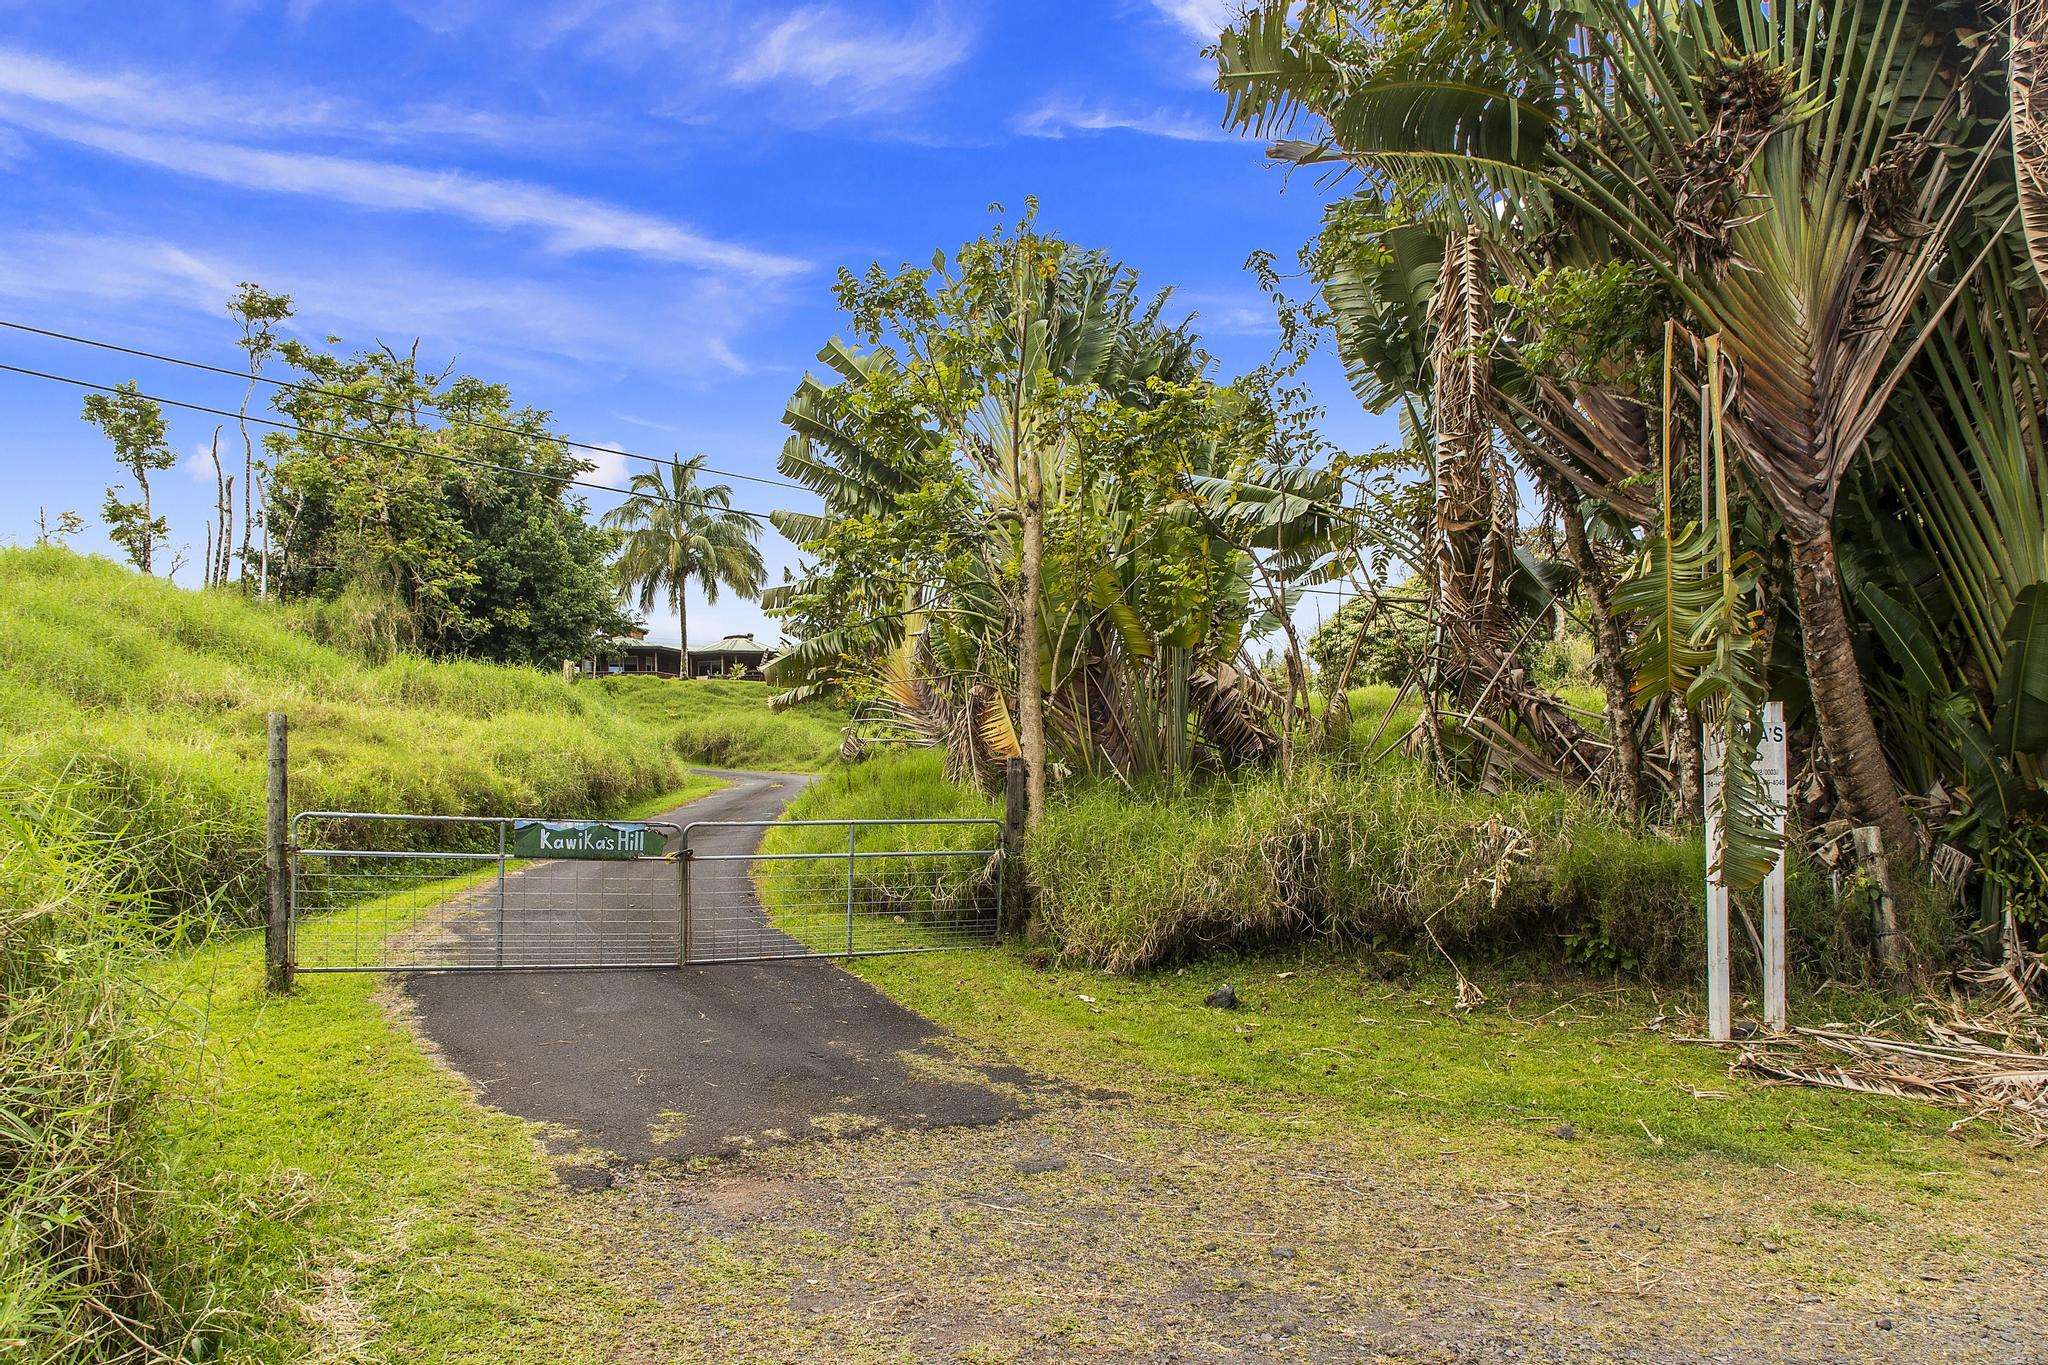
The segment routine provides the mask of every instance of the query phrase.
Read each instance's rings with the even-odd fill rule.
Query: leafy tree
[[[550,433],[544,411],[514,407],[506,388],[474,378],[424,372],[413,354],[381,349],[341,358],[286,340],[278,352],[311,382],[278,394],[275,406],[302,431],[269,435],[265,522],[275,529],[271,585],[283,597],[329,599],[367,592],[397,605],[411,640],[424,652],[548,666],[583,653],[624,626],[608,569],[613,537],[590,522],[570,482],[591,469]]]
[[[660,468],[634,473],[628,485],[630,497],[602,518],[605,526],[621,533],[621,544],[615,567],[621,594],[636,594],[639,608],[646,612],[663,593],[678,619],[679,639],[687,655],[687,587],[694,579],[701,587],[708,603],[716,603],[723,587],[750,601],[759,597],[765,576],[758,544],[759,528],[751,517],[731,509],[731,488],[725,484],[702,485],[697,481],[707,458],[700,454],[686,460],[674,458]]]
[[[839,382],[806,378],[788,405],[782,471],[824,499],[824,514],[777,512],[775,524],[810,556],[803,576],[764,598],[801,637],[773,672],[790,696],[849,681],[883,699],[903,727],[947,749],[950,772],[980,780],[999,757],[1025,758],[1033,815],[1042,810],[1050,767],[1130,779],[1182,773],[1200,756],[1226,766],[1272,755],[1265,690],[1239,656],[1245,641],[1277,626],[1257,549],[1290,573],[1311,560],[1329,521],[1330,488],[1295,465],[1257,469],[1293,438],[1264,382],[1214,385],[1192,335],[1159,322],[1164,296],[1145,299],[1129,269],[1035,229],[1029,216],[920,267],[841,274],[837,294],[865,351],[835,340],[819,354]]]
[[[277,349],[276,325],[292,316],[292,299],[287,295],[268,293],[253,283],[244,281],[227,303],[228,312],[242,328],[237,343],[247,357],[249,380],[241,400],[238,421],[246,454],[242,479],[242,524],[239,560],[245,578],[252,563],[262,564],[252,550],[252,537],[261,503],[254,490],[259,470],[247,416],[265,362]],[[220,556],[227,559],[227,528],[224,523]],[[266,585],[259,580],[259,590]]]
[[[61,510],[53,522],[49,517],[46,509],[38,507],[36,546],[65,545],[70,538],[82,532],[86,524],[85,520],[77,511]]]
[[[153,572],[156,545],[169,536],[167,520],[154,515],[149,474],[174,468],[176,459],[166,440],[166,425],[160,405],[139,395],[132,380],[121,384],[113,394],[93,393],[84,398],[83,418],[99,428],[113,444],[115,460],[134,478],[139,494],[133,499],[123,498],[120,484],[107,488],[102,510],[110,536],[145,575]]]
[[[1407,681],[1429,652],[1430,636],[1426,613],[1426,596],[1421,583],[1411,580],[1371,596],[1361,595],[1344,602],[1311,636],[1307,651],[1329,686],[1348,670],[1352,686],[1370,683],[1397,686]]]

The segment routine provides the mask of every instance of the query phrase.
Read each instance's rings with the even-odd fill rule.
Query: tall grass
[[[379,665],[294,630],[292,614],[226,591],[191,593],[100,560],[53,549],[0,549],[0,720],[20,782],[39,789],[72,788],[83,838],[122,848],[116,891],[171,915],[201,904],[244,915],[258,900],[265,710],[281,709],[291,717],[295,807],[469,813],[595,814],[678,784],[684,764],[662,737],[617,712],[609,696],[538,671],[398,656]]]
[[[769,708],[770,689],[764,683],[719,679],[667,679],[624,675],[600,680],[598,688],[618,710],[665,734],[674,752],[688,762],[723,768],[807,772],[822,769],[838,755],[850,715],[828,704],[815,702],[777,712]]]
[[[960,854],[996,848],[999,832],[986,825],[888,824],[852,828],[852,896],[857,916],[855,943],[863,950],[958,942],[967,921],[980,922],[995,906],[994,860]],[[855,764],[835,767],[791,802],[784,814],[789,821],[914,821],[928,819],[998,819],[998,803],[945,780],[942,755],[934,749],[888,749]],[[814,947],[841,948],[846,940],[844,862],[781,861],[770,855],[753,864],[753,876],[764,907],[777,927]],[[788,824],[769,830],[760,845],[763,855],[845,854],[850,833],[846,827]],[[953,855],[861,857],[953,849]]]
[[[140,1003],[131,968],[163,932],[123,897],[77,782],[58,790],[22,786],[12,770],[0,772],[0,1358],[44,1362],[209,1358],[209,1344],[228,1323],[216,1306],[219,1283],[236,1254],[213,1190],[181,1189],[151,1116],[160,1099],[160,1074],[152,1053],[164,1023]]]
[[[1204,790],[1139,797],[1112,788],[1083,791],[1055,804],[1026,845],[1041,924],[1063,959],[1118,971],[1143,969],[1220,947],[1301,937],[1429,952],[1431,936],[1448,950],[1528,951],[1598,969],[1667,976],[1695,966],[1703,904],[1703,856],[1699,843],[1637,832],[1578,795],[1550,789],[1494,795],[1444,790],[1411,764],[1393,758],[1368,771],[1309,763],[1285,778],[1271,773]],[[1794,883],[1801,896],[1813,894],[1810,877]]]

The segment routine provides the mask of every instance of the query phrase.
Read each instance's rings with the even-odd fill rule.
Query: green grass
[[[0,549],[0,718],[15,779],[26,786],[79,792],[118,872],[112,883],[170,915],[203,907],[222,918],[247,918],[259,898],[265,712],[277,708],[290,716],[294,807],[451,813],[591,814],[681,786],[685,765],[658,735],[617,710],[603,694],[536,670],[408,658],[374,666],[298,633],[284,612],[229,591],[189,592],[97,559],[53,549]]]
[[[1665,976],[1692,967],[1704,868],[1699,844],[1637,832],[1576,793],[1518,789],[1498,795],[1444,790],[1408,761],[1392,757],[1365,771],[1308,758],[1291,775],[1259,774],[1194,790],[1139,796],[1103,785],[1058,799],[1027,843],[1026,860],[1039,891],[1040,920],[1058,955],[1072,962],[1124,971],[1154,968],[1218,946],[1304,938],[1422,952],[1431,933],[1447,947],[1493,953],[1528,951],[1603,969]]]
[[[300,633],[301,615],[227,591],[190,593],[99,560],[43,548],[0,552],[0,909],[0,1189],[0,1357],[67,1362],[113,1358],[134,1338],[168,1358],[203,1358],[280,1316],[271,1291],[288,1282],[303,1291],[306,1250],[377,1204],[388,1173],[404,1210],[409,1178],[453,1199],[435,1159],[453,1141],[457,1182],[469,1160],[499,1164],[510,1128],[462,1138],[447,1121],[467,1099],[385,1023],[357,977],[287,1001],[262,1001],[256,940],[239,938],[154,966],[161,949],[252,918],[261,882],[263,713],[280,708],[292,718],[293,806],[451,813],[650,816],[721,785],[690,772],[663,735],[616,711],[604,694],[537,671],[407,657],[376,664]],[[523,1271],[509,1262],[450,1290],[445,1324],[429,1313],[415,1330],[459,1336],[492,1319],[491,1286]],[[330,1153],[336,1185],[302,1210],[299,1153]],[[410,1278],[438,1275],[431,1239]],[[168,1010],[136,984],[138,974],[181,1004]],[[553,1270],[536,1261],[531,1283],[544,1286]],[[516,1180],[544,1181],[533,1163]]]
[[[1390,981],[1362,962],[1325,950],[1209,958],[1182,970],[1127,977],[1042,965],[1031,949],[859,959],[858,973],[963,1039],[1060,1083],[1113,1090],[1180,1122],[1283,1140],[1313,1164],[1319,1137],[1374,1143],[1388,1161],[1453,1158],[1481,1187],[1568,1188],[1574,1171],[1627,1180],[1647,1206],[1712,1171],[1724,1182],[1776,1179],[1783,1167],[1816,1182],[1829,1209],[1984,1199],[1995,1141],[1973,1130],[1948,1138],[1950,1114],[1908,1103],[1757,1085],[1725,1075],[1725,1053],[1679,1045],[1641,1025],[1669,1008],[1654,992],[1478,973],[1490,1002],[1470,1015],[1453,1009],[1454,982],[1433,966]],[[258,990],[259,937],[236,934],[151,969],[145,978],[187,1039],[168,1055],[172,1089],[205,1102],[164,1110],[169,1161],[179,1187],[215,1191],[218,1220],[207,1250],[217,1342],[231,1359],[296,1360],[320,1341],[390,1360],[604,1359],[644,1305],[608,1266],[585,1221],[563,1216],[530,1126],[480,1108],[387,1014],[371,976],[320,977],[280,1000]],[[809,819],[990,812],[994,804],[944,783],[934,752],[896,752],[825,777],[791,811]],[[1203,995],[1226,980],[1241,992],[1246,1008],[1230,1014],[1201,1006]],[[773,833],[774,848],[809,848],[821,835],[793,827]],[[1879,1010],[1884,1003],[1839,997],[1842,1009]]]
[[[1523,1174],[1581,1161],[1622,1166],[1649,1191],[1699,1157],[1725,1163],[1733,1180],[1768,1178],[1777,1165],[1912,1193],[1972,1196],[1979,1176],[2011,1148],[1982,1130],[1948,1136],[1954,1113],[1901,1100],[1765,1085],[1727,1075],[1727,1052],[1680,1043],[1643,1025],[1677,1003],[1645,988],[1605,988],[1582,978],[1532,980],[1493,970],[1476,974],[1488,1004],[1461,1014],[1449,970],[1432,967],[1393,982],[1354,958],[1325,950],[1213,957],[1179,971],[1128,977],[1052,966],[1025,949],[1007,949],[926,957],[860,959],[853,970],[938,1024],[1056,1080],[1128,1093],[1199,1121],[1310,1140],[1320,1133],[1375,1134],[1390,1153],[1416,1148],[1467,1153],[1472,1161]],[[1801,1002],[1809,1021],[1882,1012],[1887,1001],[1827,996]],[[1204,1007],[1204,996],[1228,981],[1244,1004],[1235,1012]]]
[[[768,706],[773,690],[765,683],[729,680],[614,677],[600,680],[595,687],[617,711],[664,735],[674,753],[689,762],[730,769],[807,772],[821,770],[837,756],[850,715],[825,703],[808,703],[778,712]]]
[[[995,847],[998,832],[991,826],[889,824],[854,829],[855,947],[862,951],[927,946],[958,938],[964,923],[992,906],[996,894],[986,859],[961,856],[863,858],[857,855],[929,850],[981,850]],[[886,748],[856,764],[835,767],[791,802],[784,815],[789,820],[995,819],[1002,813],[998,802],[946,781],[938,750]],[[844,827],[791,825],[770,830],[761,843],[765,857],[752,866],[764,907],[777,927],[815,948],[844,949],[847,939],[843,860],[779,861],[772,855],[845,854],[850,836]]]
[[[166,1107],[162,1125],[176,1179],[187,1187],[223,1190],[230,1213],[215,1239],[230,1250],[215,1268],[225,1356],[235,1359],[290,1362],[306,1358],[316,1340],[386,1360],[594,1359],[627,1310],[604,1279],[599,1250],[582,1243],[547,1210],[553,1180],[530,1124],[479,1107],[457,1079],[432,1063],[377,999],[385,981],[370,975],[322,976],[281,998],[260,990],[260,936],[237,933],[151,970],[145,979],[177,1024],[178,1045],[165,1059],[174,1084],[198,1102]]]
[[[0,768],[0,1358],[53,1363],[121,1358],[134,1340],[176,1360],[205,1345],[214,1326],[208,1279],[211,1206],[203,1191],[182,1191],[165,1178],[162,1146],[147,1121],[159,1101],[158,1079],[149,1059],[159,1035],[137,1011],[131,967],[153,939],[149,923],[110,895],[91,831],[67,793],[20,787]]]

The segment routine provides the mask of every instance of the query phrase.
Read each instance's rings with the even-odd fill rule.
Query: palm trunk
[[[679,673],[680,678],[688,679],[691,675],[687,629],[687,575],[678,584],[676,596],[676,605],[679,629],[679,646],[681,655]]]
[[[1672,697],[1666,727],[1678,758],[1678,788],[1673,804],[1675,822],[1682,827],[1697,825],[1703,819],[1702,756],[1699,727],[1689,707],[1680,699]]]
[[[1047,793],[1047,755],[1041,678],[1042,670],[1040,628],[1043,561],[1043,475],[1036,451],[1019,451],[1024,487],[1022,514],[1022,602],[1019,615],[1018,692],[1019,745],[1027,768],[1027,824],[1035,825],[1044,813]]]
[[[1918,862],[1920,845],[1916,830],[1904,806],[1898,782],[1888,767],[1853,651],[1831,527],[1823,522],[1812,536],[1792,539],[1793,574],[1798,600],[1806,666],[1823,748],[1835,787],[1845,809],[1858,825],[1875,825],[1882,833],[1884,856],[1880,874],[1891,892],[1896,874],[1908,871]],[[1888,970],[1897,970],[1902,960],[1894,925],[1879,923],[1878,956]]]
[[[1557,489],[1552,492],[1560,510],[1567,553],[1577,571],[1590,606],[1596,659],[1604,692],[1622,802],[1632,819],[1640,820],[1644,813],[1642,756],[1636,724],[1636,716],[1626,661],[1627,643],[1612,611],[1607,573],[1595,557],[1581,521],[1570,502],[1568,490]]]

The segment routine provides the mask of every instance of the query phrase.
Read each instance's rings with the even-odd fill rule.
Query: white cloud
[[[1185,311],[1196,334],[1206,337],[1231,336],[1259,336],[1277,333],[1279,329],[1273,304],[1261,294],[1247,289],[1175,291],[1172,304]]]
[[[210,491],[215,487],[215,470],[213,460],[213,440],[210,436],[207,441],[194,447],[179,466],[193,481]],[[227,433],[223,430],[221,436],[220,453],[221,471],[226,474],[239,475],[239,463],[231,459]]]
[[[573,455],[593,465],[592,470],[581,477],[587,481],[623,488],[631,472],[627,468],[627,456],[624,447],[608,442],[594,442],[571,450]],[[648,467],[636,460],[636,467],[643,469]],[[592,450],[591,444],[600,448]]]
[[[780,84],[802,86],[835,100],[841,112],[865,112],[904,105],[925,92],[967,58],[972,46],[971,34],[941,9],[935,9],[899,31],[856,17],[836,6],[814,5],[797,10],[765,31],[729,74],[732,83],[744,89]]]
[[[692,120],[726,118],[732,94],[740,91],[749,117],[805,126],[910,106],[951,74],[973,51],[974,27],[957,17],[951,0],[935,0],[905,22],[875,15],[872,5],[823,0],[792,8],[743,0],[562,0],[533,12],[514,32],[517,39],[538,50],[565,49],[641,79],[658,78],[660,92],[649,103],[670,118]]]
[[[775,286],[704,278],[636,277],[621,284],[595,285],[581,279],[554,281],[493,272],[486,278],[383,254],[367,269],[311,242],[298,251],[270,245],[193,250],[168,241],[122,234],[27,232],[0,235],[0,299],[56,309],[119,328],[125,337],[163,308],[218,319],[237,282],[249,278],[294,297],[300,334],[315,338],[338,333],[351,345],[424,336],[432,350],[454,352],[463,365],[543,371],[551,380],[573,378],[574,366],[643,366],[656,356],[662,368],[702,377],[745,372],[749,369],[736,350],[740,334],[782,300]]]
[[[1233,24],[1244,7],[1243,0],[1152,0],[1154,7],[1162,14],[1207,43],[1212,43],[1225,29]]]
[[[1187,142],[1237,142],[1241,139],[1224,129],[1189,113],[1163,108],[1143,109],[1122,109],[1107,105],[1083,103],[1054,97],[1013,121],[1013,131],[1026,136],[1057,139],[1071,135],[1121,131]]]
[[[525,229],[537,232],[548,247],[562,253],[615,251],[766,280],[785,278],[807,268],[802,261],[714,238],[673,220],[532,184],[319,152],[279,151],[236,143],[24,114],[17,109],[10,115],[17,126],[127,160],[243,189],[307,196],[374,210],[435,213],[502,230]],[[0,118],[11,114],[0,101]]]
[[[587,130],[560,120],[537,120],[432,102],[386,110],[301,87],[273,88],[242,86],[230,91],[201,81],[169,77],[138,69],[82,69],[24,49],[0,46],[0,97],[73,114],[98,123],[264,137],[282,134],[326,134],[380,142],[457,140],[530,149],[536,145],[584,139]]]

